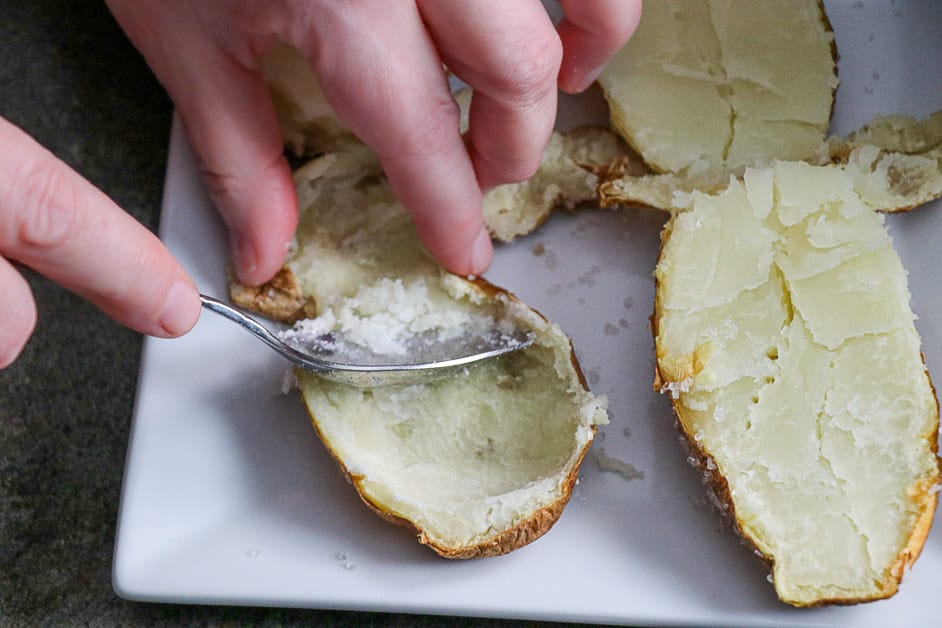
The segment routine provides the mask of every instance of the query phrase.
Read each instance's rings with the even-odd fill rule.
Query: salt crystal
[[[296,374],[293,368],[287,368],[283,374],[281,385],[281,393],[285,395],[289,394],[294,389],[298,387],[298,383]]]
[[[684,393],[688,391],[693,382],[693,379],[689,377],[679,382],[674,381],[663,384],[659,390],[660,394],[669,393],[671,394],[672,399],[679,399],[681,393]]]

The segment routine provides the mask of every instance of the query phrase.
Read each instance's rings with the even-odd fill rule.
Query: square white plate
[[[653,300],[652,278],[663,216],[653,211],[595,211],[556,215],[534,235],[498,249],[489,280],[506,287],[562,325],[572,337],[594,391],[610,396],[612,418],[587,457],[574,497],[556,527],[538,541],[505,557],[463,562],[442,561],[403,531],[381,521],[362,505],[318,441],[296,396],[279,394],[286,364],[244,332],[215,316],[204,316],[191,334],[174,341],[146,339],[121,506],[114,567],[114,587],[121,596],[139,600],[356,609],[637,624],[802,625],[930,625],[938,621],[936,608],[942,576],[942,526],[935,526],[920,559],[894,599],[855,607],[796,610],[777,602],[762,567],[707,504],[703,488],[678,444],[667,401],[651,391],[653,349],[647,323]],[[926,115],[942,106],[942,3],[849,1],[827,3],[842,57],[833,131],[845,134],[879,113]],[[224,295],[225,233],[206,196],[179,124],[172,135],[160,234],[206,293]],[[942,293],[938,276],[942,214],[936,205],[888,220],[907,269],[930,371],[942,373]],[[600,104],[590,98],[565,100],[560,117],[562,126],[599,116]],[[599,468],[602,451],[644,473],[638,480]]]

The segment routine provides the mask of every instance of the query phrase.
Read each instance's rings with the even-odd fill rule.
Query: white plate
[[[505,557],[459,562],[441,560],[401,530],[382,522],[361,504],[317,439],[296,396],[279,394],[285,365],[258,342],[228,322],[206,315],[191,334],[177,341],[146,340],[120,513],[113,582],[120,596],[143,600],[377,610],[620,623],[760,625],[928,625],[934,623],[942,571],[942,526],[935,527],[916,566],[894,599],[855,607],[796,610],[778,603],[759,563],[706,504],[704,489],[679,448],[667,401],[651,392],[652,344],[647,323],[654,293],[651,279],[663,217],[658,212],[634,210],[619,214],[599,211],[555,215],[537,234],[498,249],[490,278],[560,323],[571,335],[595,391],[609,395],[612,415],[585,463],[574,497],[556,527],[536,542]],[[868,2],[828,2],[842,57],[834,126],[839,134],[856,128],[878,113],[927,114],[942,107],[942,4],[922,2]],[[174,125],[160,234],[206,292],[224,296],[225,234],[207,199],[179,125]],[[942,296],[938,274],[942,212],[926,206],[913,214],[889,218],[896,242],[907,267],[930,370],[942,374]],[[599,470],[598,456],[602,450],[644,472],[641,480]],[[566,101],[561,117],[569,123],[598,107],[584,100]],[[534,244],[543,243],[547,252],[537,257]]]

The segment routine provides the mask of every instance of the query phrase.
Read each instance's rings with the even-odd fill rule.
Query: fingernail
[[[249,240],[240,233],[233,232],[231,236],[231,244],[233,261],[238,278],[242,279],[254,273],[257,267],[257,256],[255,251]]]
[[[174,337],[184,334],[191,329],[199,317],[200,305],[198,294],[193,285],[184,281],[178,281],[168,290],[159,319],[159,323],[167,336]]]
[[[490,236],[485,227],[482,227],[479,233],[472,244],[470,258],[471,272],[475,275],[479,275],[484,273],[490,265],[493,255],[493,249]]]
[[[591,86],[601,73],[604,65],[590,70],[583,70],[570,78],[568,87],[565,91],[576,94],[583,92]]]

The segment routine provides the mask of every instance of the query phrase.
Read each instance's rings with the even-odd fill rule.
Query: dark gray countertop
[[[140,357],[141,337],[113,322],[83,300],[32,273],[27,274],[40,311],[37,329],[17,363],[0,373],[0,625],[185,625],[258,623],[268,625],[527,625],[531,622],[507,622],[322,611],[204,607],[134,603],[117,598],[111,587],[111,566],[115,524]],[[0,3],[0,115],[18,125],[102,189],[147,227],[157,229],[171,118],[171,102],[100,2],[71,2],[67,0],[5,0]]]

